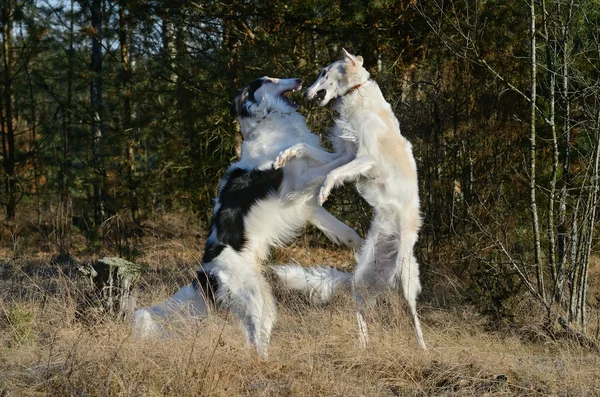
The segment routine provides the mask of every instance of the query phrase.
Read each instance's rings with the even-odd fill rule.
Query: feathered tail
[[[353,276],[353,273],[344,272],[328,266],[319,266],[311,268],[306,268],[299,265],[279,265],[271,267],[282,283],[285,289],[299,291],[306,293],[311,301],[316,304],[322,304],[328,302],[337,290],[341,288],[350,288]]]

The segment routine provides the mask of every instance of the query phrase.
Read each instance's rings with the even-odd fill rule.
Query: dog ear
[[[232,116],[236,116],[241,118],[250,117],[250,113],[248,107],[248,98],[249,96],[248,87],[238,90],[237,94],[233,100],[232,105],[230,109]]]
[[[246,118],[251,116],[250,112],[248,108],[248,103],[244,102],[242,106],[238,106],[237,102],[235,99],[230,108],[230,114],[234,117]]]
[[[248,104],[246,101],[242,106],[240,112],[242,114],[238,115],[243,118],[249,117],[251,116],[250,112],[248,108]]]
[[[240,99],[243,94],[243,89],[238,89],[232,99],[232,103],[230,107],[230,112],[231,116],[235,117],[239,116],[240,106]]]
[[[344,55],[344,60],[350,61],[350,62],[354,64],[353,56],[344,48],[342,48]]]
[[[344,53],[344,59],[348,61],[354,66],[362,67],[364,60],[362,56],[355,56],[351,54],[344,48],[342,48]]]

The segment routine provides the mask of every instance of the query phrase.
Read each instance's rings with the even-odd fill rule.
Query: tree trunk
[[[104,190],[103,186],[105,179],[105,171],[103,166],[101,157],[102,121],[102,16],[102,0],[92,0],[91,17],[92,29],[93,33],[92,40],[91,69],[92,74],[90,95],[92,116],[91,128],[92,136],[92,156],[93,174],[92,178],[93,192],[93,206],[94,222],[96,229],[100,226],[103,220],[104,210]]]
[[[29,150],[33,152],[37,138],[37,127],[36,106],[33,89],[34,90],[28,65],[25,65],[24,70],[26,74],[27,78],[29,94],[31,118],[30,135]],[[42,221],[42,208],[40,196],[41,196],[41,187],[39,183],[38,158],[37,156],[31,156],[31,163],[33,171],[33,180],[36,200],[37,220],[37,225],[41,227]]]
[[[13,41],[13,15],[12,0],[7,0],[2,9],[3,60],[4,66],[3,74],[4,86],[3,99],[4,109],[2,109],[4,116],[3,153],[3,166],[5,174],[5,195],[7,220],[11,221],[15,218],[16,200],[15,157],[15,135],[13,119],[12,69],[13,63],[12,51]]]
[[[73,68],[74,52],[74,0],[70,0],[70,7],[69,36],[69,45],[67,55],[67,69],[66,73],[67,85],[67,94],[66,103],[62,105],[62,120],[60,150],[60,160],[59,164],[60,170],[58,179],[59,190],[59,194],[56,214],[55,219],[55,240],[61,257],[69,255],[71,240],[72,212],[72,205],[69,192],[70,181],[69,172],[69,143],[71,135],[72,123],[71,119],[74,66]]]
[[[123,101],[123,127],[126,138],[126,150],[129,198],[129,203],[133,221],[138,228],[141,226],[139,216],[136,179],[135,147],[135,140],[132,122],[131,99],[131,89],[130,84],[131,74],[127,41],[127,28],[126,9],[122,0],[119,4],[119,35],[121,54]]]
[[[571,1],[569,7],[567,21],[563,22],[561,27],[562,35],[562,87],[561,98],[563,105],[563,152],[563,180],[560,192],[558,218],[558,248],[559,262],[558,260],[555,300],[561,302],[563,293],[566,276],[566,269],[568,266],[568,258],[571,256],[569,246],[575,244],[574,239],[577,232],[575,225],[575,217],[573,217],[573,223],[570,234],[568,232],[567,205],[568,193],[570,186],[570,109],[570,101],[568,91],[569,87],[570,37],[569,25],[572,17],[573,1]]]
[[[546,56],[546,63],[549,82],[549,103],[550,109],[549,122],[551,130],[553,155],[552,158],[552,169],[549,189],[548,206],[548,240],[549,244],[548,249],[548,260],[554,288],[554,298],[557,298],[556,290],[557,282],[556,251],[555,234],[555,212],[556,186],[559,164],[559,150],[555,119],[555,73],[553,59],[554,54],[551,48],[551,42],[546,2],[542,1]]]
[[[126,321],[130,320],[135,309],[136,303],[137,292],[135,287],[142,270],[141,266],[117,257],[105,257],[88,266],[83,266],[78,269],[90,277],[92,281],[99,299],[96,301],[90,300],[94,306],[100,307],[104,312],[117,317],[117,319]]]
[[[537,71],[536,58],[536,42],[535,5],[534,0],[530,0],[530,34],[531,52],[530,57],[531,67],[530,71],[531,75],[530,98],[530,192],[530,207],[532,219],[533,238],[534,246],[534,265],[536,273],[538,293],[544,301],[545,299],[543,272],[541,260],[540,232],[536,196],[536,114],[536,88],[537,82],[536,75]]]
[[[161,11],[162,28],[161,32],[162,46],[162,53],[168,67],[169,68],[167,78],[169,81],[174,82],[177,80],[177,75],[175,72],[175,59],[177,55],[177,51],[175,43],[175,29],[174,16],[177,9],[166,8]]]
[[[588,198],[588,209],[583,220],[588,226],[584,229],[587,231],[586,236],[582,244],[582,259],[579,264],[580,267],[579,272],[576,303],[577,305],[578,321],[584,334],[586,333],[587,324],[586,311],[586,302],[589,266],[593,243],[593,239],[596,222],[596,211],[598,204],[598,200],[600,157],[600,109],[597,109],[594,129],[595,135],[595,143],[593,164],[589,180],[591,185],[589,189]]]

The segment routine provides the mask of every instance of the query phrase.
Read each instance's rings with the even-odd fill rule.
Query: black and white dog
[[[241,159],[230,166],[220,184],[201,267],[197,278],[191,285],[184,287],[166,301],[156,306],[137,310],[134,315],[134,333],[141,337],[166,334],[165,321],[176,314],[205,315],[213,304],[228,307],[241,321],[246,334],[248,344],[255,347],[260,356],[266,354],[273,326],[276,320],[276,305],[271,289],[262,273],[264,263],[271,249],[290,241],[308,221],[321,230],[334,242],[346,244],[358,250],[362,241],[355,231],[338,220],[316,202],[316,191],[328,173],[339,165],[333,152],[327,162],[301,157],[288,161],[283,168],[275,169],[274,162],[281,151],[302,143],[310,147],[320,147],[319,138],[308,130],[303,116],[296,111],[298,106],[290,101],[284,94],[302,88],[300,79],[279,79],[264,77],[252,82],[238,93],[232,105],[239,122],[243,138]]]

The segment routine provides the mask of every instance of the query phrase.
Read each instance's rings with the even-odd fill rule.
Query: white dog
[[[260,355],[266,355],[272,329],[276,319],[276,306],[270,287],[262,274],[263,264],[272,247],[289,242],[308,221],[325,233],[332,241],[347,244],[357,249],[362,241],[355,231],[335,218],[316,202],[316,192],[326,175],[338,165],[332,153],[327,159],[327,165],[317,168],[325,162],[303,158],[293,159],[282,169],[274,169],[274,160],[281,151],[299,143],[319,149],[319,138],[307,129],[304,118],[297,112],[297,105],[289,101],[283,94],[302,88],[300,79],[279,79],[264,77],[254,81],[240,91],[234,101],[233,109],[238,118],[243,138],[241,159],[230,166],[220,184],[201,268],[198,272],[198,277],[191,286],[186,286],[165,302],[156,306],[137,310],[134,316],[134,330],[138,336],[165,335],[164,321],[176,314],[205,315],[213,304],[229,307],[242,323],[249,345],[254,346]]]
[[[417,169],[410,142],[401,135],[399,124],[389,104],[384,98],[377,84],[371,80],[368,71],[362,67],[363,60],[362,56],[353,56],[344,49],[344,58],[324,68],[315,82],[307,91],[308,98],[317,100],[320,106],[324,106],[334,98],[339,116],[332,134],[347,142],[343,147],[354,152],[337,158],[353,159],[330,172],[322,186],[318,198],[319,204],[324,204],[333,188],[347,181],[355,181],[360,194],[374,209],[374,217],[367,237],[357,258],[357,267],[353,278],[354,296],[358,306],[358,320],[361,346],[365,346],[369,340],[364,316],[366,307],[378,294],[400,282],[413,317],[418,342],[422,348],[426,349],[416,308],[416,299],[421,289],[418,264],[413,252],[421,224],[418,189]],[[308,291],[316,302],[326,301],[338,286],[351,284],[352,276],[326,267],[306,269],[299,266],[282,266],[274,269],[288,288]],[[276,165],[280,166],[297,157],[312,158],[320,161],[326,158],[318,147],[307,149],[301,145],[284,151],[277,159]]]

